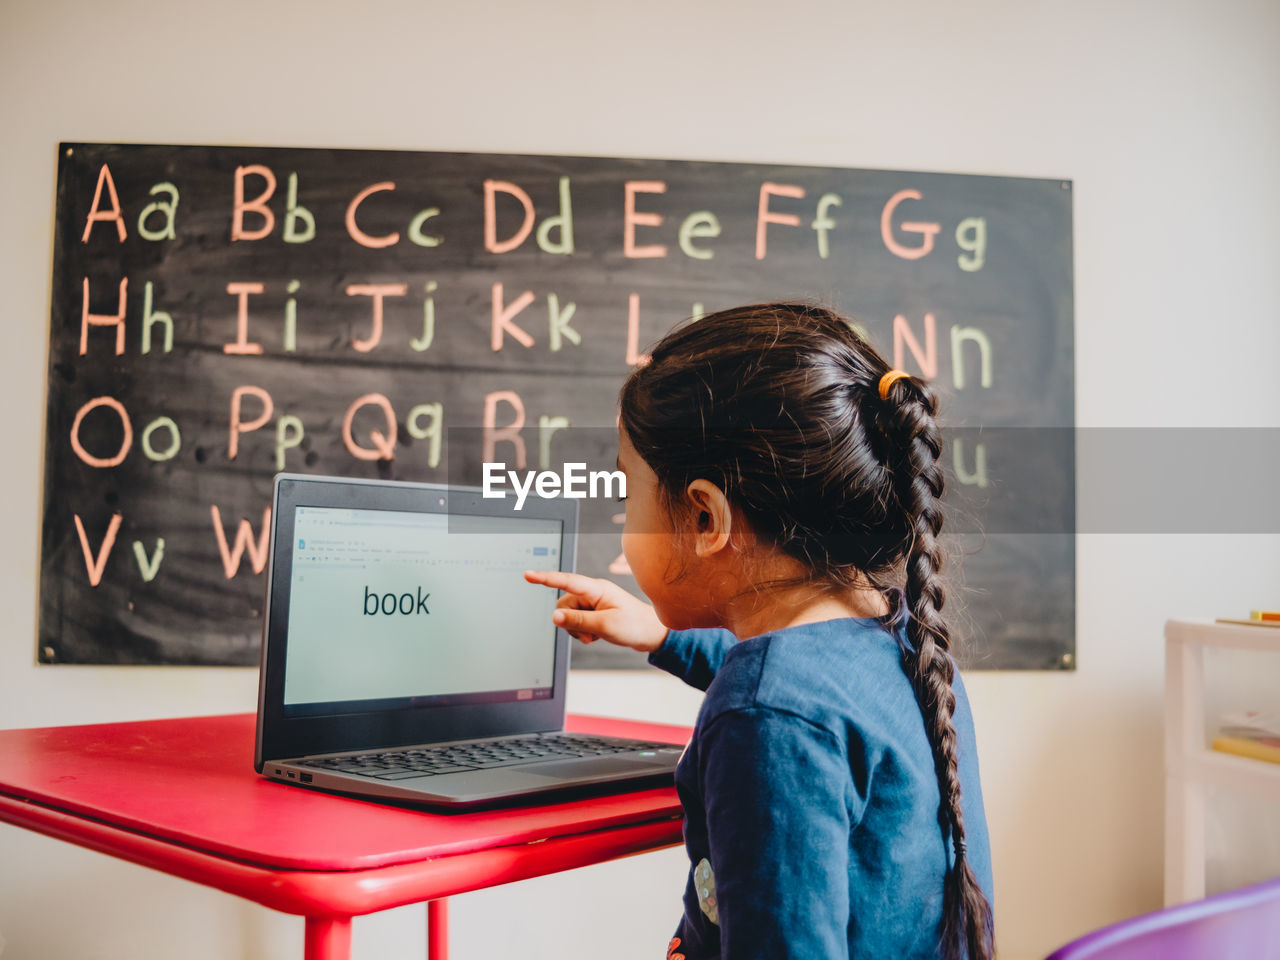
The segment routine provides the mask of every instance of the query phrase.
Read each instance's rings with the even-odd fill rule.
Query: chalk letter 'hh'
[[[894,346],[894,368],[905,369],[903,349],[904,345],[910,350],[921,370],[921,375],[928,380],[937,376],[936,322],[933,314],[925,313],[924,318],[926,347],[922,350],[905,317],[900,314],[895,316],[893,324]]]
[[[80,343],[80,355],[85,355],[87,351],[88,326],[116,326],[116,355],[123,355],[125,334],[124,323],[126,308],[127,277],[121,279],[119,288],[117,313],[112,315],[90,314],[89,309],[89,281],[87,275],[82,282],[82,323]]]
[[[921,246],[914,248],[907,247],[897,242],[893,235],[892,216],[898,205],[905,199],[922,200],[922,193],[912,189],[904,189],[893,195],[883,209],[881,220],[882,237],[887,249],[900,258],[911,260],[919,259],[930,253],[933,248],[935,234],[940,233],[940,224],[931,222],[903,222],[900,226],[903,231],[922,234]]]
[[[174,239],[176,234],[175,229],[176,210],[179,200],[179,191],[172,183],[162,182],[151,187],[149,193],[153,196],[160,194],[169,194],[169,200],[156,200],[146,206],[139,215],[137,226],[139,234],[148,241],[158,241],[166,239]],[[148,218],[154,213],[161,213],[165,218],[163,227],[159,230],[152,230],[147,227]]]
[[[635,196],[638,192],[663,194],[667,189],[667,184],[662,181],[629,181],[625,184],[624,223],[624,256],[631,258],[659,258],[667,256],[667,246],[658,244],[637,247],[635,240],[635,226],[659,226],[663,221],[661,214],[649,213],[637,213],[635,207]]]
[[[106,561],[112,549],[122,521],[122,513],[116,512],[112,516],[105,536],[96,557],[93,556],[82,521],[79,514],[74,514],[74,521],[80,541],[91,586],[97,587],[100,582]]]
[[[227,283],[227,293],[238,296],[237,339],[234,343],[223,345],[224,353],[240,355],[260,355],[264,351],[260,343],[248,343],[247,338],[247,300],[249,294],[260,294],[264,292],[264,284],[256,282],[236,282]]]
[[[107,164],[104,163],[101,167],[90,212],[82,238],[82,243],[87,243],[94,223],[100,221],[114,221],[116,225],[119,241],[123,242],[127,237],[120,204],[114,183]],[[99,205],[104,182],[107,188],[112,206],[110,211],[100,211]]]
[[[113,467],[124,461],[131,447],[133,436],[131,422],[126,409],[118,400],[108,396],[101,396],[87,401],[78,411],[71,426],[70,439],[73,450],[81,460],[90,466],[97,468]],[[79,434],[82,423],[86,415],[99,406],[106,406],[116,412],[121,421],[123,435],[121,445],[115,456],[108,458],[100,458],[90,455],[81,444]]]
[[[372,393],[360,397],[351,404],[344,417],[342,430],[344,443],[351,455],[361,460],[372,461],[383,459],[390,460],[394,459],[395,445],[397,438],[397,423],[393,407],[390,402],[383,394]],[[373,449],[365,448],[356,444],[352,432],[354,418],[357,411],[365,405],[374,405],[380,408],[384,414],[387,427],[386,434],[376,429],[370,430],[370,437],[373,443]]]
[[[799,215],[775,213],[769,210],[769,196],[781,196],[801,200],[805,195],[803,188],[793,185],[784,185],[766,182],[761,185],[758,210],[756,248],[756,259],[764,259],[766,255],[766,232],[768,223],[792,226],[801,226]]]
[[[232,241],[249,240],[257,240],[268,236],[274,228],[275,221],[274,214],[267,205],[268,200],[273,196],[277,183],[274,173],[264,165],[237,166],[235,173],[233,218],[231,236]],[[244,196],[245,177],[251,174],[263,177],[266,181],[266,186],[262,193],[252,201],[246,202]],[[251,231],[244,228],[244,213],[247,211],[258,213],[263,217],[264,223],[260,228]]]
[[[534,299],[534,294],[530,291],[524,291],[511,305],[503,307],[503,283],[494,283],[492,290],[492,308],[491,349],[497,351],[502,348],[504,330],[526,347],[532,347],[534,343],[532,336],[510,321],[513,317],[527,307]]]
[[[241,433],[251,432],[264,426],[273,414],[274,406],[270,394],[261,387],[245,385],[237,387],[233,392],[230,404],[230,429],[228,453],[228,460],[236,459],[238,451],[238,440]],[[241,409],[242,399],[246,394],[254,396],[261,402],[263,409],[260,415],[250,422],[242,422],[241,417]]]
[[[345,288],[348,296],[364,295],[372,297],[372,331],[368,340],[362,340],[353,336],[352,343],[354,349],[359,352],[370,352],[380,341],[383,329],[383,301],[385,296],[404,296],[407,292],[407,284],[391,284],[350,285]]]
[[[512,183],[503,181],[488,180],[484,182],[484,241],[486,250],[493,253],[504,253],[517,248],[526,240],[533,228],[534,222],[534,207],[531,199],[524,190]],[[496,212],[496,194],[499,190],[515,197],[523,207],[524,217],[520,229],[510,238],[500,243],[497,239]]]
[[[378,237],[371,236],[365,233],[357,226],[355,218],[357,209],[366,198],[375,192],[395,191],[395,182],[382,182],[371,185],[360,192],[351,202],[346,211],[345,224],[350,235],[355,241],[363,246],[376,249],[384,248],[396,244],[400,238],[399,232],[394,232]]]
[[[226,579],[232,579],[237,575],[243,553],[247,550],[250,555],[252,569],[255,574],[260,574],[264,568],[267,558],[271,510],[269,506],[263,510],[262,531],[255,540],[250,521],[242,518],[236,532],[234,547],[228,545],[219,510],[216,504],[211,506],[211,516],[224,569]]]
[[[527,464],[527,454],[524,439],[519,433],[525,422],[525,408],[518,394],[513,391],[497,391],[485,394],[483,420],[483,462],[496,462],[495,450],[497,441],[508,441],[514,445],[516,452],[514,466],[518,469],[524,469]],[[502,428],[496,428],[496,415],[497,407],[500,402],[506,402],[515,409],[515,418],[512,423]]]

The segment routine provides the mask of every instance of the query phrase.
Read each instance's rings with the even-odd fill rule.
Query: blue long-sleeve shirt
[[[681,918],[668,954],[694,960],[706,958],[936,958],[945,874],[954,856],[939,827],[939,788],[922,714],[900,658],[905,626],[894,636],[876,618],[842,618],[788,627],[741,641],[724,629],[673,630],[648,660],[705,692],[692,739],[675,773],[684,812],[684,838],[691,864]],[[957,751],[968,860],[989,901],[992,897],[990,853],[969,704],[958,672],[954,680]]]

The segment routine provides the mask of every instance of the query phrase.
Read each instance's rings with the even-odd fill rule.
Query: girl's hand
[[[665,640],[668,630],[659,620],[653,607],[632,595],[611,581],[568,572],[527,570],[523,573],[527,581],[566,591],[558,600],[552,620],[584,644],[600,639],[646,653],[656,650]]]

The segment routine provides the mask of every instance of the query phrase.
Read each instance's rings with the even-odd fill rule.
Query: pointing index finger
[[[601,598],[603,593],[597,581],[584,575],[570,572],[538,570],[526,570],[524,574],[526,579],[536,583],[540,583],[578,595],[594,606]]]

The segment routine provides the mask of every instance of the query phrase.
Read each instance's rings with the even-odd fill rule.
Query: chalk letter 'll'
[[[94,223],[100,221],[115,221],[120,243],[126,239],[126,230],[118,197],[108,166],[104,163],[100,170],[90,214],[87,219],[82,241],[87,244]],[[104,183],[107,188],[112,206],[110,211],[100,211],[99,204]]]
[[[926,346],[923,350],[914,335],[905,317],[899,314],[895,316],[893,325],[894,343],[894,368],[905,369],[903,349],[904,345],[910,350],[921,370],[921,375],[928,380],[937,376],[936,320],[933,314],[927,313],[924,316]]]
[[[265,389],[255,386],[239,386],[233,392],[230,405],[230,432],[228,452],[228,459],[235,459],[238,451],[238,439],[240,434],[256,430],[264,426],[273,414],[274,408],[271,396]],[[263,411],[255,420],[246,423],[241,420],[241,409],[242,397],[247,394],[257,397],[263,406]]]
[[[275,218],[267,203],[274,193],[277,183],[274,173],[264,165],[237,166],[235,173],[233,217],[231,235],[232,241],[247,240],[257,240],[268,236],[274,228]],[[249,174],[261,176],[266,180],[266,187],[260,195],[252,201],[246,202],[244,198],[244,179]],[[243,220],[245,211],[258,212],[264,219],[264,225],[256,230],[249,231],[244,228]]]
[[[116,326],[116,355],[123,355],[125,334],[124,321],[126,306],[127,277],[122,278],[119,286],[118,305],[117,313],[112,315],[90,314],[89,309],[89,281],[86,275],[83,280],[82,289],[82,324],[80,344],[80,355],[85,355],[87,351],[88,326]]]
[[[399,240],[400,236],[397,231],[380,237],[374,237],[365,233],[357,226],[355,218],[356,212],[361,203],[369,196],[376,192],[391,191],[395,189],[395,182],[381,182],[369,186],[356,195],[349,205],[346,212],[345,223],[350,236],[358,243],[366,247],[377,249],[383,248],[396,244]]]
[[[782,196],[801,200],[805,195],[803,188],[793,185],[783,185],[767,182],[761,185],[758,210],[756,248],[756,259],[764,259],[766,255],[766,232],[768,223],[792,226],[800,226],[801,221],[798,215],[774,213],[769,210],[769,196]]]
[[[234,547],[228,545],[219,510],[216,504],[211,506],[211,516],[224,568],[226,579],[232,579],[237,575],[243,553],[247,549],[250,556],[252,568],[255,574],[261,573],[265,566],[267,555],[271,510],[269,506],[263,512],[262,530],[255,542],[250,521],[242,518],[237,529]]]
[[[484,236],[485,248],[492,253],[504,253],[519,247],[529,235],[533,228],[535,215],[532,200],[524,190],[510,182],[490,180],[485,180],[484,185]],[[509,239],[500,243],[497,239],[496,214],[496,194],[498,190],[512,195],[521,203],[524,213],[524,218],[520,229]]]
[[[492,311],[491,346],[494,351],[502,349],[504,330],[526,347],[532,347],[534,343],[532,336],[511,322],[511,318],[527,307],[534,299],[534,294],[530,291],[525,291],[509,306],[504,307],[503,283],[494,283],[492,290]]]
[[[647,354],[640,354],[638,350],[639,332],[639,295],[632,292],[629,296],[628,327],[626,350],[626,363],[633,366],[645,366],[651,361],[651,356]]]
[[[122,521],[122,514],[118,512],[113,514],[103,541],[96,558],[92,554],[83,524],[79,515],[74,513],[74,520],[81,545],[91,586],[96,587],[100,582],[106,561],[112,549]]]
[[[508,441],[514,445],[516,453],[514,466],[518,469],[524,469],[527,464],[527,453],[524,440],[519,432],[525,423],[525,408],[518,394],[513,391],[495,391],[485,395],[483,419],[483,462],[496,462],[495,449],[497,441]],[[502,428],[496,428],[496,411],[499,402],[506,402],[515,409],[515,420],[507,426]]]
[[[909,260],[920,259],[932,251],[935,234],[940,233],[941,227],[939,223],[911,222],[904,222],[900,225],[902,230],[922,234],[921,246],[914,248],[907,247],[897,242],[893,235],[892,216],[898,205],[905,199],[922,199],[922,193],[912,189],[904,189],[893,195],[882,210],[881,225],[882,239],[888,249],[897,256]]]
[[[629,181],[625,184],[624,223],[624,256],[631,258],[658,258],[667,256],[667,249],[665,245],[656,244],[639,247],[635,242],[635,226],[656,226],[662,225],[663,216],[653,213],[637,213],[635,207],[635,196],[636,192],[655,193],[665,193],[668,185],[662,181]]]
[[[394,284],[350,285],[345,289],[348,296],[364,295],[372,297],[372,331],[368,340],[362,340],[353,336],[352,343],[354,349],[359,352],[370,352],[380,341],[383,329],[383,301],[385,296],[404,296],[407,292],[407,284]]]

